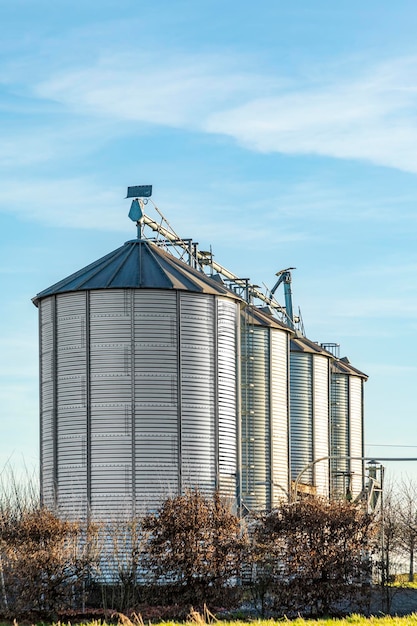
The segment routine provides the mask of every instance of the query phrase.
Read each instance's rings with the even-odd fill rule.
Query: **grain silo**
[[[298,335],[290,340],[290,433],[291,477],[293,482],[300,476],[297,490],[324,496],[329,496],[329,453],[330,383],[330,367],[329,362],[333,359],[332,355],[316,343],[302,336]],[[324,458],[315,464],[314,461]]]
[[[341,359],[333,359],[331,363],[331,409],[330,432],[331,476],[331,496],[336,497],[357,497],[364,488],[364,462],[359,457],[364,457],[364,413],[363,406],[364,384],[367,379],[367,375],[352,366],[345,356]]]
[[[224,286],[165,251],[155,242],[139,238],[128,243],[37,295],[33,301],[39,309],[40,355],[41,486],[43,502],[69,516],[84,517],[90,512],[94,518],[127,515],[156,506],[165,495],[178,493],[188,486],[197,486],[206,493],[218,488],[223,493],[236,496],[238,469],[238,382],[237,353],[240,311],[240,299]]]
[[[275,287],[266,296],[247,280],[238,277],[214,261],[212,253],[199,251],[196,242],[181,239],[171,230],[142,213],[144,204],[135,198],[129,216],[137,224],[139,237],[35,296],[34,302],[39,309],[40,360],[41,484],[43,503],[72,518],[128,516],[156,507],[167,495],[174,495],[191,486],[209,494],[216,489],[234,499],[243,510],[268,510],[290,495],[291,484],[299,478],[299,490],[326,496],[346,495],[346,477],[352,478],[348,491],[359,494],[363,481],[363,462],[342,457],[363,456],[363,383],[367,376],[303,336],[292,313],[291,268],[279,272]],[[287,306],[283,309],[272,295],[283,281]],[[158,234],[151,241],[143,237],[144,224]],[[254,301],[262,301],[263,309],[253,305]],[[179,244],[180,255],[172,251]]]
[[[270,510],[281,500],[288,498],[289,482],[289,399],[288,395],[289,355],[289,335],[292,331],[269,315],[254,307],[246,306],[242,312],[241,335],[241,396],[242,488],[242,503],[245,508],[251,510]]]

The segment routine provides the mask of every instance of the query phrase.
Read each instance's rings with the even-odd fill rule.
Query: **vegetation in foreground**
[[[131,615],[136,611],[148,619],[186,618],[191,606],[208,606],[214,611],[224,614],[245,605],[245,614],[252,616],[297,617],[339,616],[354,611],[369,614],[371,565],[370,557],[374,538],[373,517],[349,502],[312,498],[289,504],[284,502],[271,512],[240,520],[217,493],[207,497],[195,489],[166,499],[157,512],[141,518],[104,525],[64,521],[42,506],[12,506],[0,508],[0,609],[3,617],[32,620],[74,617],[93,614],[84,609],[101,609],[101,618],[116,610]]]
[[[417,624],[417,613],[406,617],[392,617],[388,616],[382,617],[371,617],[367,618],[360,615],[355,614],[348,617],[339,619],[330,618],[328,619],[311,619],[297,618],[293,620],[284,619],[278,620],[256,620],[249,623],[255,626],[276,626],[287,623],[290,626],[346,626],[350,625],[365,626],[411,626]],[[238,621],[215,621],[216,626],[248,626],[248,622]],[[159,626],[179,626],[179,622],[164,622]],[[190,619],[190,623],[199,623],[203,624],[208,622],[196,622]],[[122,621],[119,626],[127,626]]]
[[[250,623],[259,626],[275,626],[286,623],[292,626],[346,626],[350,625],[365,626],[411,626],[417,624],[417,613],[406,617],[371,617],[367,618],[359,615],[354,615],[340,619],[319,619],[315,620],[311,619],[297,618],[293,620],[282,619],[278,621],[270,620],[257,620]],[[248,622],[237,621],[233,622],[218,621],[215,626],[247,626]],[[175,622],[166,622],[160,626],[175,626]]]
[[[280,618],[340,616],[353,612],[370,614],[371,553],[375,549],[378,530],[374,517],[352,502],[308,498],[291,504],[283,503],[271,512],[239,519],[217,493],[209,497],[196,490],[166,499],[158,510],[141,518],[98,524],[65,521],[40,505],[34,491],[25,495],[17,490],[10,495],[5,488],[0,499],[0,619],[78,621],[91,617],[109,619],[112,614],[142,615],[145,622],[187,618],[191,607],[209,606],[218,616],[271,617]]]
[[[255,626],[278,626],[282,624],[287,624],[290,626],[362,626],[412,626],[417,624],[417,614],[412,614],[405,617],[395,617],[387,616],[379,617],[375,616],[367,618],[356,614],[343,618],[338,619],[334,618],[312,619],[297,618],[293,620],[289,620],[285,618],[278,620],[255,620],[250,622],[238,621],[205,621],[204,616],[194,615],[185,622],[176,622],[172,621],[164,622],[158,622],[158,626],[184,626],[184,624],[197,625],[204,626],[208,624],[214,624],[217,626],[248,626],[249,623]],[[109,622],[97,620],[86,622],[82,622],[77,626],[116,626],[144,626],[144,622],[138,617],[132,621],[124,616],[120,614],[117,620]],[[71,622],[67,624],[60,622],[50,624],[53,626],[72,626]],[[10,626],[10,623],[2,622],[0,626]],[[18,626],[18,622],[14,621],[12,626]],[[46,626],[45,622],[42,622],[41,626]]]
[[[410,582],[410,577],[408,573],[406,574],[398,574],[391,576],[391,580],[390,585],[394,587],[412,589],[417,589],[417,576],[414,574]]]

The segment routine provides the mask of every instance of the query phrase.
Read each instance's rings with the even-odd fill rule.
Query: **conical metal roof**
[[[152,242],[138,239],[126,242],[124,245],[84,268],[37,294],[33,300],[35,306],[43,298],[56,294],[84,290],[130,288],[171,289],[226,296],[239,300],[240,298],[225,286],[193,268],[162,249]]]
[[[316,354],[320,354],[327,357],[331,360],[332,368],[334,372],[339,373],[352,375],[360,377],[367,380],[369,376],[351,365],[347,357],[341,358],[342,359],[337,358],[330,352],[318,344],[304,337],[295,337],[291,337],[290,342],[290,348],[291,352],[302,352]]]
[[[302,352],[314,354],[320,354],[329,358],[334,359],[334,355],[315,342],[314,342],[303,336],[296,336],[291,338],[290,345],[290,350],[293,352]]]
[[[343,358],[335,360],[333,363],[333,370],[335,373],[346,374],[353,376],[357,376],[366,380],[368,379],[368,375],[354,367],[350,362],[347,357],[343,357]]]
[[[242,315],[247,325],[251,325],[268,327],[283,330],[291,334],[295,332],[286,325],[259,308],[251,305],[247,305],[242,311]]]

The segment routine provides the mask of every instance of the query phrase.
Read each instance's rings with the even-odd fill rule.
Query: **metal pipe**
[[[294,325],[293,306],[292,302],[291,279],[291,275],[288,271],[289,279],[284,279],[284,294],[286,310],[287,315],[290,327],[294,330]]]
[[[292,490],[295,502],[297,498],[298,487],[300,480],[303,474],[311,468],[317,463],[326,460],[354,460],[371,461],[375,463],[385,462],[389,461],[396,462],[406,462],[417,461],[417,457],[385,457],[347,456],[330,455],[328,456],[321,457],[309,463],[300,471],[295,480],[293,490]]]
[[[160,233],[165,238],[188,252],[189,248],[188,244],[175,234],[167,229],[145,214],[142,217],[144,223],[156,232]],[[212,259],[207,264],[207,256],[197,250],[197,260],[202,262],[204,260],[206,264],[210,265],[212,269],[226,278],[233,281],[237,281],[242,280],[237,276]],[[250,285],[250,294],[270,306],[281,311],[282,311],[282,306],[272,298],[265,295],[254,286]]]

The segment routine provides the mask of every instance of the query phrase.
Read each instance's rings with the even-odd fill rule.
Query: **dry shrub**
[[[252,563],[257,567],[254,587],[263,612],[266,608],[266,599],[270,600],[269,606],[279,615],[321,615],[338,614],[351,610],[353,605],[362,606],[368,599],[370,584],[371,564],[370,559],[374,541],[373,518],[356,506],[346,501],[329,501],[317,498],[311,498],[291,504],[283,504],[272,512],[260,517],[252,528]]]
[[[50,616],[70,607],[80,600],[86,578],[91,572],[95,540],[98,532],[91,525],[86,533],[80,523],[64,521],[44,507],[36,507],[31,509],[4,511],[0,519],[0,545],[3,575],[2,585],[3,611],[14,616],[33,614]]]
[[[143,619],[141,615],[142,614],[132,613],[130,617],[122,613],[118,612],[111,615],[113,621],[117,617],[117,624],[121,626],[145,626]]]
[[[205,603],[201,612],[196,610],[192,606],[186,620],[190,624],[199,625],[197,626],[211,624],[218,621],[214,614],[209,610]]]
[[[160,602],[183,602],[201,606],[205,602],[226,605],[238,590],[232,586],[239,574],[243,552],[248,544],[239,519],[216,492],[213,496],[207,497],[197,490],[189,490],[183,495],[167,498],[156,513],[147,515],[143,521],[142,527],[147,536],[144,547],[144,564],[153,584],[153,596]]]
[[[115,520],[106,524],[102,528],[103,540],[103,549],[101,555],[101,568],[104,580],[101,585],[97,585],[103,606],[112,608],[121,615],[139,605],[142,600],[143,589],[142,577],[143,546],[141,520],[138,516],[127,519]]]

